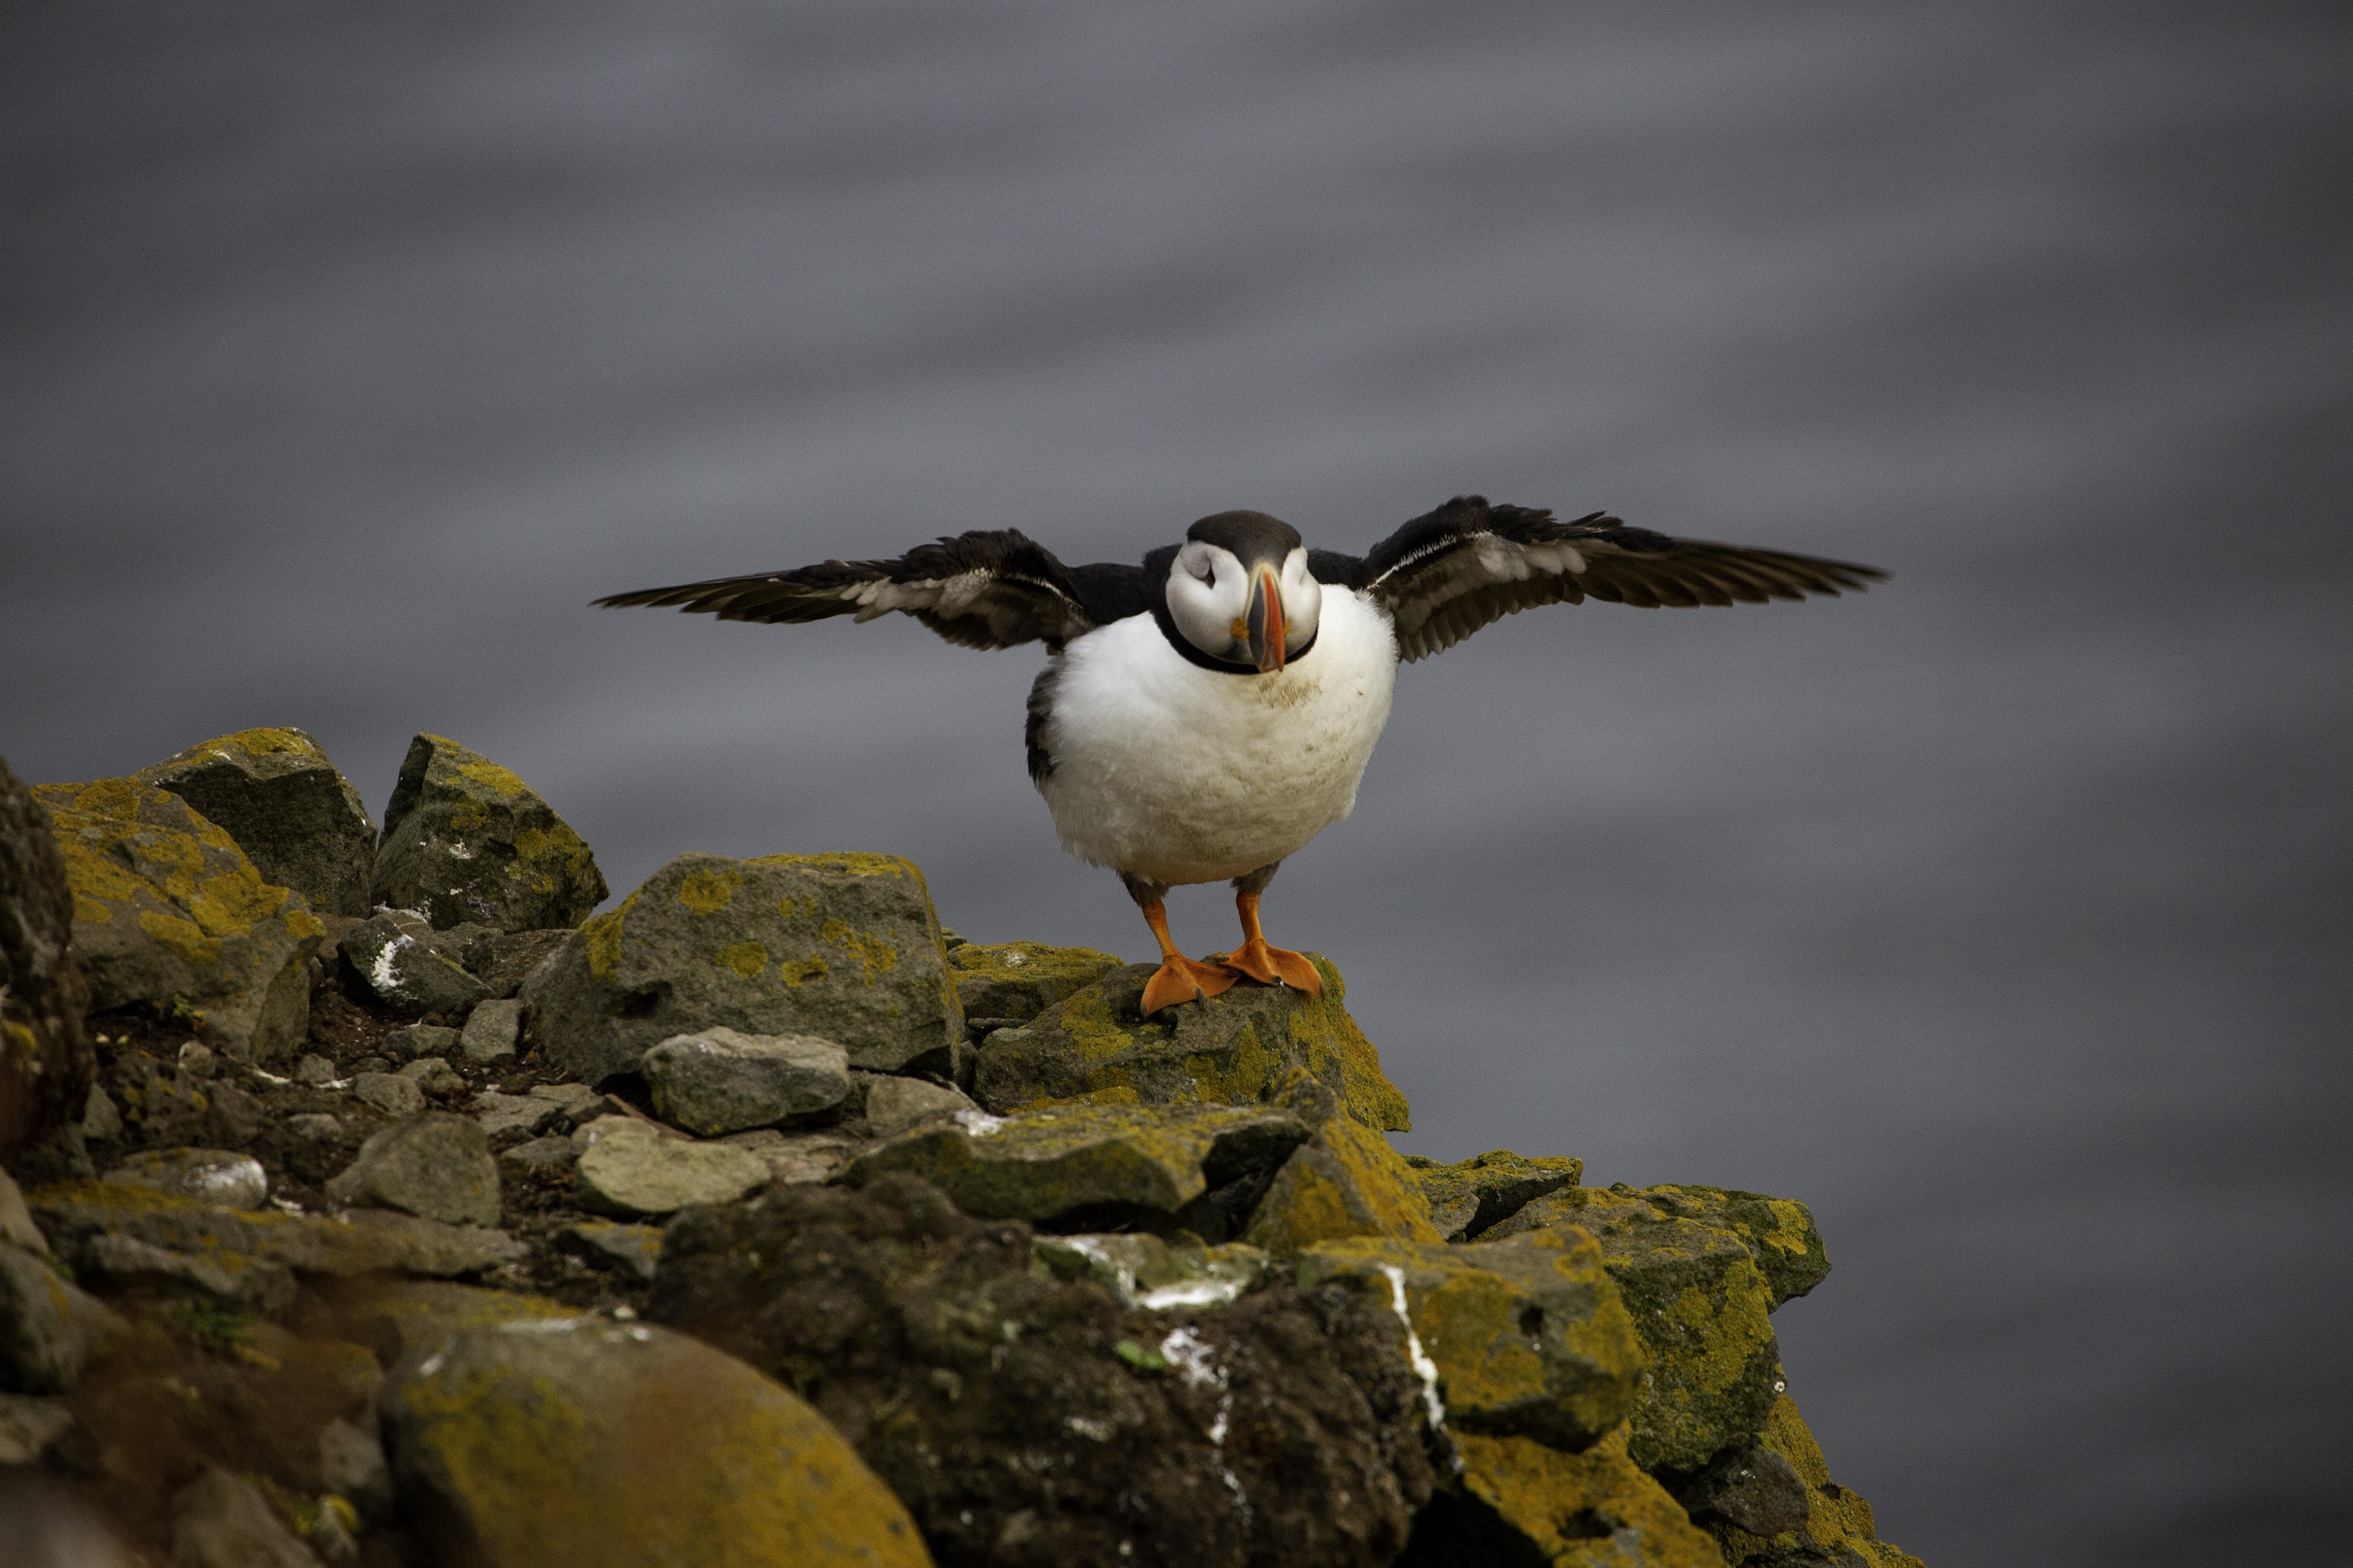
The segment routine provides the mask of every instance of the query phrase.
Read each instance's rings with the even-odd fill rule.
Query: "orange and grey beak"
[[[1278,673],[1284,666],[1286,656],[1286,632],[1279,580],[1274,570],[1261,565],[1252,573],[1250,595],[1244,617],[1248,653],[1261,673]]]

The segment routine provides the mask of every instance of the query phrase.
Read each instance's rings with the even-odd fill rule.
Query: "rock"
[[[371,899],[378,904],[421,910],[437,929],[474,922],[505,933],[578,925],[609,891],[586,843],[515,773],[445,738],[421,733],[414,739],[391,796],[371,882]]]
[[[501,1325],[570,1322],[578,1319],[578,1310],[545,1298],[516,1291],[486,1289],[445,1281],[408,1280],[358,1287],[339,1297],[336,1324],[340,1331],[370,1349],[380,1362],[389,1364],[427,1355],[462,1332]]]
[[[966,1111],[945,1124],[925,1124],[876,1146],[852,1163],[845,1179],[860,1187],[893,1172],[916,1174],[938,1188],[963,1211],[981,1217],[1060,1221],[1092,1227],[1108,1221],[1185,1224],[1194,1216],[1190,1206],[1213,1188],[1262,1176],[1307,1138],[1307,1129],[1294,1115],[1280,1110],[1216,1106],[1141,1107],[1086,1105],[1003,1119]]]
[[[322,1087],[335,1082],[338,1075],[335,1064],[328,1058],[313,1053],[305,1055],[298,1061],[291,1076],[295,1082],[312,1087]]]
[[[768,1183],[768,1165],[757,1156],[727,1145],[665,1137],[640,1123],[628,1121],[595,1141],[579,1157],[575,1178],[583,1207],[624,1218],[666,1215],[691,1205],[732,1203]]]
[[[0,1468],[37,1464],[47,1451],[75,1426],[75,1416],[64,1399],[0,1394]]]
[[[1124,1304],[1161,1311],[1221,1307],[1259,1286],[1267,1275],[1267,1255],[1261,1249],[1238,1243],[1209,1247],[1189,1234],[1171,1244],[1151,1234],[1109,1234],[1037,1237],[1034,1256],[1055,1278],[1089,1280],[1112,1291]]]
[[[124,1125],[120,1110],[102,1088],[92,1084],[88,1096],[80,1129],[87,1142],[113,1142],[123,1134]]]
[[[104,1181],[131,1184],[235,1209],[259,1209],[268,1202],[269,1179],[259,1162],[248,1156],[221,1150],[180,1148],[138,1153],[104,1174]]]
[[[337,1117],[325,1113],[298,1113],[288,1118],[286,1124],[290,1132],[307,1141],[323,1141],[339,1137],[343,1125]]]
[[[364,1104],[386,1117],[406,1118],[420,1113],[426,1109],[422,1087],[415,1079],[386,1072],[359,1072],[351,1079],[353,1094]]]
[[[34,1220],[16,1184],[5,1169],[0,1169],[0,1242],[16,1246],[36,1255],[49,1251],[48,1241]]]
[[[1794,1568],[1819,1563],[1848,1568],[1924,1568],[1919,1560],[1876,1538],[1873,1509],[1860,1494],[1834,1483],[1819,1447],[1792,1401],[1785,1394],[1777,1400],[1751,1457],[1767,1461],[1774,1457],[1785,1461],[1801,1485],[1805,1509],[1801,1524],[1766,1537],[1718,1514],[1705,1520],[1729,1568]]]
[[[1567,1188],[1532,1203],[1493,1235],[1547,1219],[1558,1222],[1550,1229],[1520,1230],[1525,1235],[1592,1234],[1652,1362],[1633,1421],[1630,1455],[1644,1469],[1694,1470],[1759,1431],[1784,1384],[1777,1341],[1767,1317],[1774,1302],[1748,1245],[1738,1234],[1703,1222],[1667,1216],[1632,1191]]]
[[[450,1224],[496,1225],[501,1217],[501,1183],[483,1129],[469,1118],[443,1113],[419,1115],[378,1131],[365,1141],[353,1164],[326,1183],[327,1194],[338,1204],[386,1208]]]
[[[1788,1459],[1778,1452],[1753,1444],[1725,1450],[1677,1490],[1678,1499],[1695,1522],[1726,1524],[1757,1536],[1770,1536],[1804,1528],[1810,1513],[1807,1488]]]
[[[259,1134],[266,1117],[260,1102],[251,1094],[233,1083],[222,1082],[213,1085],[208,1095],[207,1130],[213,1141],[227,1149],[241,1149],[250,1144]]]
[[[979,1107],[960,1090],[923,1079],[887,1075],[869,1084],[864,1110],[872,1131],[878,1136],[890,1136],[929,1116],[968,1110],[978,1112]]]
[[[11,1162],[54,1129],[71,1126],[89,1113],[94,1068],[94,1049],[82,1030],[90,998],[82,968],[69,951],[77,906],[47,808],[0,761],[0,1162]]]
[[[424,1057],[447,1058],[459,1050],[461,1036],[459,1030],[446,1026],[414,1024],[387,1031],[380,1047],[384,1054],[395,1061],[405,1063]]]
[[[1625,1457],[1622,1436],[1615,1434],[1580,1454],[1563,1453],[1525,1438],[1465,1434],[1456,1439],[1463,1468],[1443,1487],[1416,1522],[1412,1539],[1395,1568],[1435,1568],[1460,1563],[1540,1563],[1565,1568],[1716,1568],[1723,1563],[1710,1536],[1694,1526],[1663,1488]]]
[[[847,1056],[841,1046],[804,1035],[746,1035],[724,1026],[712,1026],[693,1034],[674,1036],[648,1049],[639,1064],[658,1113],[671,1123],[701,1134],[714,1135],[772,1125],[793,1117],[838,1108],[850,1091]]]
[[[396,1500],[388,1462],[377,1433],[340,1418],[327,1423],[319,1435],[319,1470],[328,1491],[348,1499],[363,1520],[382,1523],[393,1514]]]
[[[1317,1128],[1314,1136],[1289,1155],[1250,1213],[1234,1216],[1248,1242],[1286,1258],[1319,1242],[1348,1237],[1392,1237],[1420,1243],[1442,1240],[1412,1170],[1378,1132],[1341,1112],[1336,1093],[1296,1067],[1276,1096]]]
[[[478,1004],[469,1016],[459,1043],[459,1051],[469,1063],[486,1064],[512,1061],[516,1056],[520,1027],[520,1002],[511,999],[491,999]]]
[[[344,935],[338,946],[345,971],[358,987],[383,1006],[405,1016],[461,1011],[489,997],[489,989],[464,969],[421,913],[412,909],[383,909]]]
[[[1442,1380],[1446,1421],[1458,1431],[1529,1437],[1569,1452],[1587,1448],[1630,1414],[1646,1364],[1642,1348],[1591,1238],[1566,1227],[1499,1242],[1452,1244],[1358,1237],[1325,1243],[1302,1253],[1296,1268],[1303,1289],[1335,1280],[1392,1308],[1402,1292],[1407,1330],[1416,1336]]]
[[[1008,1025],[1025,1023],[1126,963],[1117,955],[1085,948],[1060,948],[1034,942],[1018,942],[989,945],[961,944],[950,953],[951,973],[965,1017],[998,1019]]]
[[[559,1166],[568,1166],[576,1157],[568,1137],[538,1137],[501,1152],[497,1159],[502,1176],[522,1178]]]
[[[0,1391],[53,1394],[70,1391],[92,1353],[94,1331],[106,1319],[106,1310],[35,1257],[15,1246],[0,1242]]]
[[[124,1235],[177,1253],[215,1259],[236,1258],[282,1264],[299,1273],[346,1278],[386,1271],[439,1279],[474,1274],[514,1261],[524,1254],[522,1245],[502,1232],[444,1224],[403,1214],[362,1208],[335,1216],[227,1209],[129,1184],[71,1180],[43,1186],[27,1194],[28,1204],[62,1254],[71,1258],[92,1236]]]
[[[766,1129],[730,1135],[722,1142],[756,1155],[768,1164],[772,1183],[799,1184],[828,1182],[841,1174],[867,1142],[829,1130],[789,1134]]]
[[[181,797],[206,819],[227,831],[268,881],[293,889],[318,913],[364,918],[369,911],[368,885],[377,833],[357,793],[307,733],[294,729],[256,729],[217,737],[142,771],[135,779]]]
[[[1701,1221],[1736,1235],[1747,1246],[1772,1294],[1773,1307],[1807,1293],[1826,1277],[1831,1268],[1824,1244],[1809,1208],[1802,1203],[1742,1191],[1692,1184],[1672,1184],[1636,1189],[1620,1185],[1612,1186],[1611,1193],[1635,1196],[1666,1215]]]
[[[184,1075],[205,1079],[214,1078],[218,1072],[218,1057],[208,1047],[196,1041],[187,1041],[181,1046],[176,1060],[176,1068]]]
[[[136,1289],[170,1295],[194,1294],[216,1300],[233,1308],[274,1318],[284,1315],[294,1304],[297,1284],[290,1270],[277,1262],[233,1254],[209,1257],[174,1251],[129,1236],[100,1233],[83,1239],[74,1251],[74,1263],[81,1278],[103,1281],[111,1289]]]
[[[1498,1149],[1451,1165],[1410,1155],[1405,1159],[1429,1204],[1433,1222],[1446,1241],[1473,1240],[1533,1200],[1563,1187],[1578,1184],[1584,1163],[1573,1157],[1543,1156],[1527,1157]]]
[[[694,1333],[790,1383],[839,1429],[913,1511],[942,1563],[1113,1564],[1130,1561],[1186,1568],[1248,1563],[1335,1568],[1387,1562],[1398,1551],[1432,1479],[1420,1422],[1420,1392],[1384,1300],[1373,1312],[1349,1290],[1308,1293],[1273,1283],[1215,1311],[1156,1313],[1124,1305],[1107,1289],[1037,1270],[1029,1226],[963,1215],[924,1182],[894,1174],[864,1188],[782,1187],[744,1205],[697,1210],[670,1222],[648,1315]]]
[[[438,1098],[453,1097],[466,1091],[468,1087],[464,1079],[440,1057],[426,1057],[414,1060],[400,1069],[397,1076],[413,1080],[425,1094]]]
[[[174,1568],[319,1568],[319,1559],[286,1528],[259,1489],[250,1482],[222,1469],[208,1467],[203,1477],[180,1491],[173,1501],[172,1552]]]
[[[1257,1103],[1294,1068],[1302,1068],[1338,1093],[1351,1114],[1369,1128],[1403,1131],[1410,1125],[1407,1100],[1382,1074],[1377,1055],[1342,1005],[1345,985],[1330,962],[1315,958],[1326,992],[1320,1001],[1287,988],[1242,984],[1209,1002],[1168,1010],[1146,1023],[1137,1011],[1151,964],[1120,968],[1045,1009],[1030,1024],[989,1034],[978,1052],[973,1091],[984,1107],[998,1114],[1073,1100],[1155,1105]]]
[[[495,1137],[519,1129],[535,1135],[562,1117],[565,1108],[556,1102],[526,1095],[517,1096],[484,1090],[475,1096],[470,1105],[479,1123],[488,1136]]]
[[[588,1221],[565,1226],[555,1234],[555,1246],[559,1251],[580,1258],[601,1269],[617,1269],[642,1282],[650,1282],[655,1277],[661,1251],[663,1231],[659,1226]]]
[[[513,999],[529,973],[565,943],[575,929],[567,926],[509,932],[471,922],[453,927],[443,933],[444,941],[465,968],[489,988],[495,999]]]
[[[547,1563],[709,1565],[764,1563],[916,1568],[930,1562],[906,1510],[823,1419],[790,1393],[732,1358],[664,1329],[584,1319],[548,1320],[540,1331],[470,1330],[393,1373],[384,1422],[393,1466],[434,1561],[463,1561],[491,1568]]]
[[[882,854],[778,855],[744,861],[691,853],[665,865],[614,910],[596,917],[526,979],[522,996],[542,1053],[565,1070],[595,1084],[637,1068],[646,1050],[664,1039],[719,1025],[757,1034],[797,1033],[839,1043],[854,1067],[890,1072],[961,1044],[964,1028],[925,883],[912,862]]]
[[[587,1085],[575,1082],[560,1082],[553,1084],[532,1085],[526,1092],[529,1097],[546,1100],[568,1110],[575,1110],[605,1099]]]
[[[35,792],[48,808],[74,899],[73,945],[90,976],[90,1005],[100,1010],[141,1001],[170,1004],[182,997],[200,1013],[206,1037],[235,1059],[268,1065],[298,1046],[309,1026],[309,958],[326,930],[295,892],[266,882],[230,837],[173,795],[127,779],[43,786]]]

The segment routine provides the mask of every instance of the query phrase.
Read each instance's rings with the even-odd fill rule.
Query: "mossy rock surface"
[[[798,1398],[744,1363],[681,1333],[592,1317],[537,1319],[467,1331],[396,1368],[389,1380],[384,1423],[390,1459],[413,1518],[438,1560],[503,1568],[554,1563],[709,1568],[806,1564],[810,1568],[915,1568],[932,1561],[904,1508],[824,1419]]]
[[[522,994],[542,1052],[569,1073],[593,1084],[637,1068],[647,1049],[664,1039],[721,1025],[750,1035],[811,1035],[843,1047],[850,1067],[892,1072],[930,1055],[943,1059],[963,1039],[964,1025],[927,887],[912,861],[873,854],[778,855],[744,860],[689,853],[661,868],[615,909],[594,918],[530,974]]]
[[[1114,970],[1046,1009],[1027,1025],[989,1034],[977,1055],[975,1095],[989,1110],[1003,1113],[1078,1101],[1155,1105],[1253,1103],[1264,1099],[1298,1066],[1338,1093],[1351,1116],[1376,1130],[1405,1131],[1411,1123],[1407,1098],[1383,1075],[1377,1051],[1345,1009],[1343,978],[1327,959],[1310,953],[1324,984],[1324,997],[1244,982],[1218,997],[1165,1009],[1147,1021],[1140,1013],[1142,994],[1155,966],[1140,963]]]
[[[1350,1237],[1391,1237],[1418,1243],[1445,1240],[1431,1220],[1430,1207],[1409,1165],[1383,1136],[1341,1110],[1336,1094],[1299,1067],[1276,1092],[1275,1102],[1302,1113],[1316,1131],[1283,1163],[1249,1218],[1243,1239],[1279,1257],[1290,1257],[1316,1243]]]
[[[1527,1439],[1462,1434],[1456,1438],[1462,1467],[1418,1518],[1413,1537],[1395,1568],[1450,1568],[1476,1563],[1484,1568],[1723,1568],[1715,1541],[1693,1523],[1671,1495],[1628,1458],[1622,1431],[1578,1454],[1563,1453]]]
[[[1503,1229],[1526,1236],[1591,1234],[1651,1361],[1632,1420],[1631,1455],[1645,1468],[1691,1471],[1760,1430],[1784,1384],[1777,1342],[1767,1317],[1774,1300],[1746,1241],[1728,1229],[1666,1215],[1630,1192],[1569,1188],[1532,1202]]]
[[[419,733],[412,742],[389,803],[370,879],[371,903],[420,910],[441,930],[472,922],[507,932],[577,925],[607,896],[608,889],[586,842],[513,772],[445,737]]]
[[[1387,1304],[1402,1289],[1412,1330],[1437,1368],[1449,1426],[1461,1431],[1529,1437],[1572,1453],[1593,1444],[1631,1413],[1645,1364],[1644,1352],[1592,1238],[1567,1226],[1502,1242],[1463,1244],[1358,1238],[1326,1243],[1302,1253],[1296,1265],[1302,1289],[1336,1279]]]
[[[964,1215],[926,1183],[895,1174],[867,1186],[776,1188],[747,1203],[688,1212],[670,1224],[648,1314],[743,1356],[810,1400],[905,1501],[943,1563],[1224,1568],[1245,1563],[1299,1568],[1361,1568],[1394,1558],[1434,1479],[1420,1415],[1420,1391],[1388,1304],[1344,1289],[1305,1292],[1275,1279],[1219,1307],[1151,1311],[1087,1278],[1062,1278],[1038,1261],[1030,1226]]]
[[[1084,947],[1056,947],[1036,942],[1015,942],[991,944],[964,943],[949,951],[951,970],[964,1012],[970,1018],[1024,1023],[1125,963],[1124,958]]]
[[[1737,1190],[1694,1184],[1664,1184],[1638,1189],[1618,1184],[1611,1193],[1636,1197],[1665,1215],[1700,1221],[1734,1233],[1748,1247],[1772,1294],[1774,1307],[1808,1293],[1828,1275],[1831,1266],[1822,1238],[1809,1208],[1800,1202]]]
[[[1831,1563],[1845,1568],[1926,1568],[1920,1560],[1877,1538],[1873,1510],[1863,1496],[1836,1483],[1795,1402],[1785,1394],[1775,1401],[1757,1446],[1786,1459],[1806,1489],[1807,1519],[1800,1528],[1767,1536],[1754,1535],[1725,1522],[1713,1525],[1725,1561],[1734,1568],[1809,1568],[1811,1564]]]
[[[1577,1185],[1584,1162],[1570,1156],[1522,1156],[1510,1150],[1497,1150],[1450,1164],[1419,1157],[1406,1156],[1415,1180],[1429,1204],[1432,1221],[1446,1241],[1473,1240],[1533,1200],[1563,1187]]]
[[[1066,1226],[1089,1223],[1174,1224],[1213,1188],[1261,1180],[1310,1135],[1307,1126],[1288,1111],[1270,1108],[1078,1106],[1006,1118],[970,1113],[919,1126],[859,1156],[845,1175],[849,1184],[860,1186],[890,1174],[913,1174],[936,1187],[965,1212],[980,1216],[1062,1223]]]
[[[141,771],[136,779],[179,796],[231,836],[268,881],[289,887],[302,896],[315,912],[361,918],[370,911],[369,885],[375,857],[377,831],[356,791],[307,733],[291,728],[261,728],[215,737]]]
[[[286,1056],[304,1037],[310,1016],[309,963],[326,930],[299,894],[266,880],[229,835],[174,795],[131,779],[43,785],[35,792],[48,809],[74,902],[73,945],[89,977],[92,1008],[184,998],[202,1015],[204,1037],[216,1049],[237,1058],[268,1065]]]
[[[71,1181],[47,1184],[26,1194],[28,1206],[61,1256],[71,1258],[76,1245],[94,1236],[114,1234],[226,1266],[256,1263],[280,1265],[299,1272],[341,1278],[383,1273],[439,1278],[467,1276],[518,1259],[524,1253],[522,1245],[501,1231],[452,1225],[378,1210],[357,1210],[342,1216],[227,1209],[143,1187],[96,1181]]]
[[[9,1162],[51,1130],[80,1121],[88,1103],[95,1068],[94,1051],[82,1028],[90,997],[82,969],[69,951],[76,904],[48,810],[0,761],[0,1163]]]

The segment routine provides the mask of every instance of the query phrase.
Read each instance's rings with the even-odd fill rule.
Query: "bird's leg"
[[[1266,942],[1260,926],[1259,906],[1263,889],[1270,883],[1278,866],[1268,866],[1235,880],[1238,910],[1245,940],[1240,947],[1218,960],[1225,968],[1266,984],[1282,983],[1313,997],[1321,998],[1324,990],[1320,975],[1303,953],[1274,947]]]
[[[1156,898],[1142,904],[1143,911],[1161,951],[1162,963],[1145,985],[1140,1011],[1147,1017],[1164,1007],[1218,995],[1235,984],[1235,973],[1219,965],[1193,961],[1177,951],[1168,931],[1164,901]]]

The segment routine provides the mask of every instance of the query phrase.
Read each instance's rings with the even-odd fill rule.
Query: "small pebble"
[[[185,1074],[199,1078],[212,1078],[217,1070],[217,1059],[214,1052],[200,1042],[189,1041],[181,1046],[177,1060],[179,1070]]]
[[[315,1054],[305,1054],[296,1067],[292,1076],[297,1082],[308,1085],[322,1085],[333,1081],[337,1075],[335,1066],[328,1058]]]

